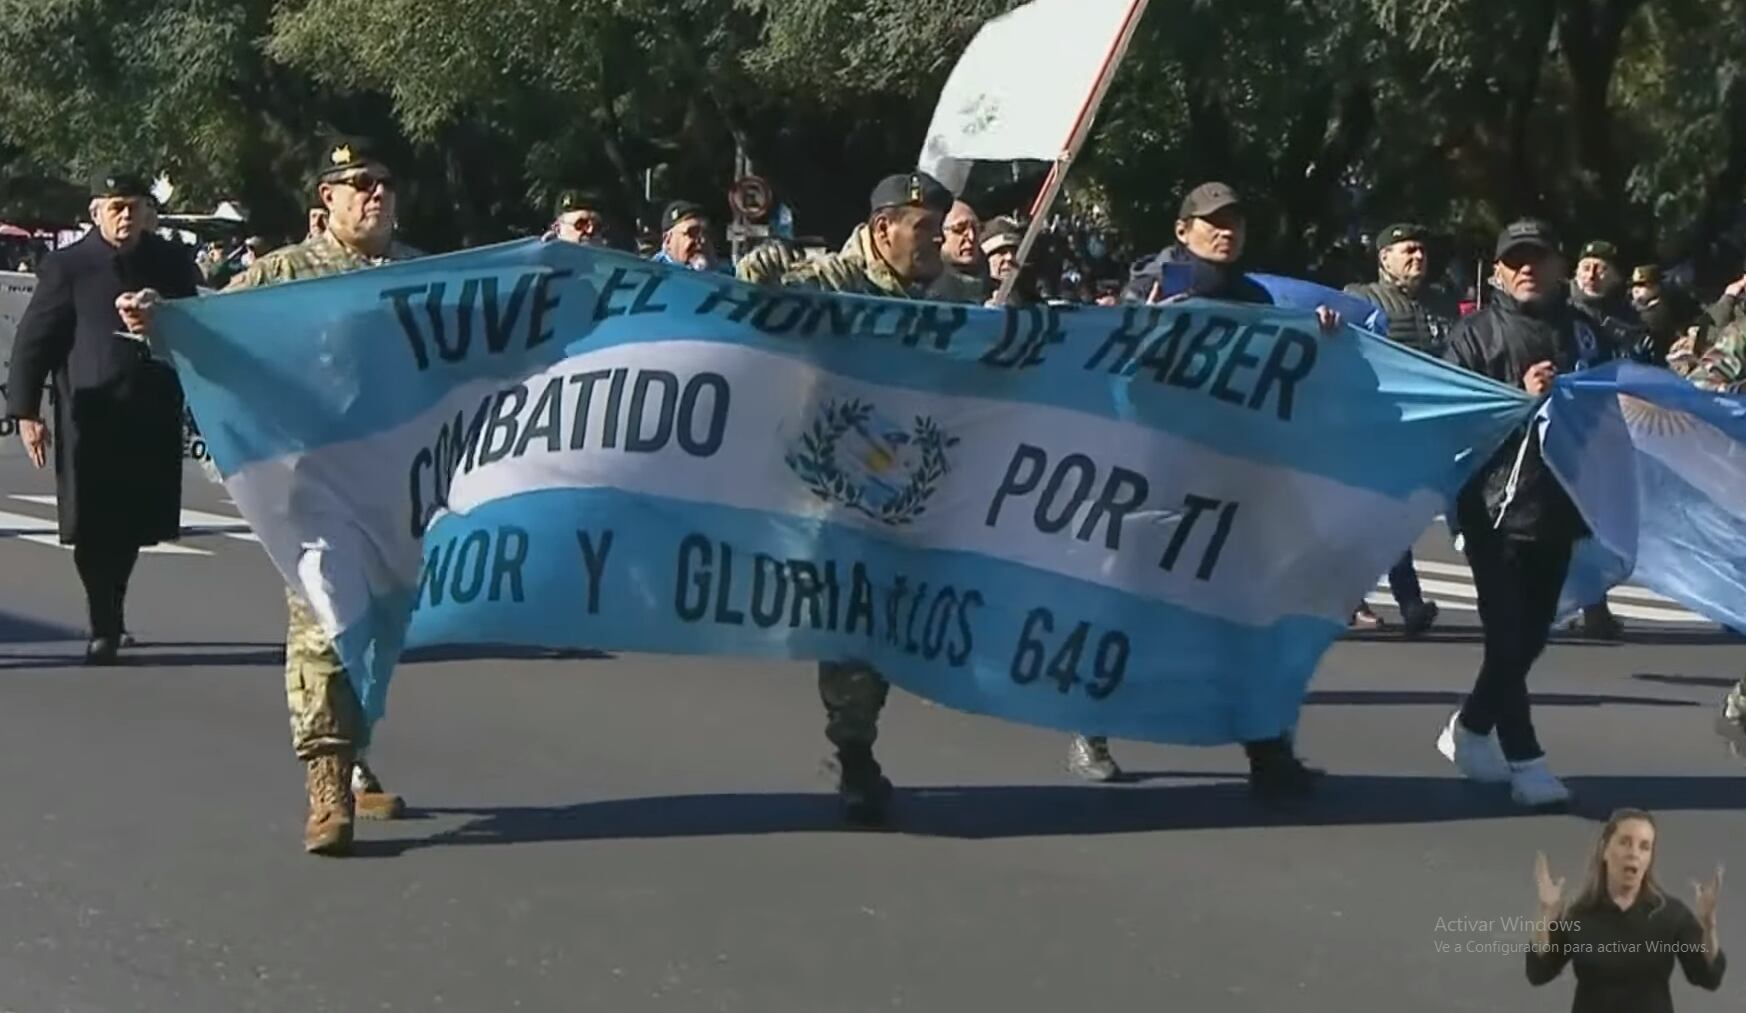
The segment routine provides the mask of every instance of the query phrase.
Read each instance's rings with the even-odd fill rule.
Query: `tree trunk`
[[[1612,138],[1614,124],[1609,94],[1626,25],[1643,0],[1562,0],[1558,30],[1564,62],[1572,85],[1571,120],[1580,172],[1578,192],[1573,203],[1579,218],[1610,238],[1625,239],[1616,234],[1624,221],[1624,174],[1613,151]]]
[[[1556,0],[1534,0],[1532,4],[1525,3],[1525,30],[1519,41],[1519,57],[1527,75],[1509,101],[1509,178],[1504,184],[1513,208],[1510,217],[1531,211],[1542,212],[1543,193],[1533,155],[1532,120],[1539,96],[1546,51],[1556,23]]]

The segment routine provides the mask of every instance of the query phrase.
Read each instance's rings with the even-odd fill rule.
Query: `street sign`
[[[773,191],[767,181],[757,176],[748,175],[737,180],[729,190],[729,204],[737,214],[748,221],[759,222],[769,215],[773,207]]]

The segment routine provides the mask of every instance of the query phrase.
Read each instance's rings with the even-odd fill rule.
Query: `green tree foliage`
[[[193,207],[240,196],[270,230],[298,231],[311,163],[331,131],[368,133],[388,142],[403,181],[403,219],[411,238],[433,249],[489,241],[541,228],[557,189],[588,184],[612,194],[623,221],[651,219],[642,197],[700,199],[722,213],[738,144],[796,211],[801,231],[840,237],[864,211],[864,194],[879,176],[912,164],[939,88],[976,28],[1017,0],[203,0],[0,0],[0,69],[11,88],[0,110],[0,153],[9,208],[47,191],[38,182],[116,162],[169,171]],[[1224,177],[1253,194],[1256,263],[1279,269],[1341,274],[1366,258],[1355,242],[1364,231],[1400,217],[1431,222],[1472,247],[1507,218],[1530,212],[1552,217],[1573,240],[1606,235],[1638,257],[1696,258],[1709,274],[1725,269],[1746,188],[1746,0],[1153,0],[1073,178],[1138,246],[1168,243],[1178,196],[1200,178]],[[1024,207],[1041,176],[1034,165],[1016,179],[1006,167],[985,167],[972,182],[985,215]]]

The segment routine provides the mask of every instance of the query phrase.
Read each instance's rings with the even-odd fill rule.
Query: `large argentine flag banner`
[[[1600,601],[1607,589],[1625,580],[1660,593],[1721,624],[1746,631],[1746,398],[1702,391],[1667,370],[1622,361],[1559,378],[1546,407],[1543,452],[1547,464],[1566,487],[1595,536],[1580,546],[1561,611]]]
[[[370,714],[382,714],[389,671],[404,646],[477,643],[869,661],[899,686],[954,707],[1053,727],[1160,741],[1211,744],[1274,734],[1292,724],[1309,676],[1357,602],[1469,473],[1533,407],[1525,396],[1349,329],[1323,337],[1304,311],[1189,302],[1171,307],[986,309],[761,288],[566,244],[530,241],[167,306],[156,338],[174,359],[226,484],[277,565],[332,628]]]

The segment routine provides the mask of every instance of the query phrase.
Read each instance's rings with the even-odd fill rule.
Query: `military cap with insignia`
[[[666,233],[684,221],[691,218],[707,218],[707,212],[703,206],[694,202],[683,200],[676,200],[666,205],[661,217],[661,232]]]
[[[1662,273],[1660,267],[1653,265],[1642,265],[1633,269],[1631,281],[1631,285],[1659,285],[1662,281]]]
[[[984,225],[985,237],[981,245],[984,255],[991,255],[1004,249],[1018,247],[1021,243],[1021,232],[1017,223],[1010,218],[1002,216],[994,219]]]
[[[1408,242],[1423,242],[1428,238],[1429,232],[1424,226],[1413,223],[1397,223],[1388,226],[1377,235],[1375,242],[1378,252],[1399,243]]]
[[[389,174],[388,168],[373,142],[364,137],[342,137],[323,148],[316,171],[316,179],[318,183],[332,182],[360,169],[375,170],[384,177]]]
[[[1619,261],[1619,254],[1617,248],[1611,242],[1597,240],[1586,243],[1580,251],[1579,260],[1598,259],[1613,265],[1617,265]]]
[[[90,185],[90,195],[93,199],[110,198],[144,198],[150,196],[149,189],[141,176],[119,170],[106,170],[93,176]]]
[[[932,176],[924,172],[916,171],[889,176],[879,182],[872,192],[870,202],[872,212],[895,207],[916,207],[947,214],[955,201],[952,192]]]
[[[556,213],[560,215],[573,211],[586,210],[604,214],[605,202],[600,192],[590,189],[569,189],[560,194],[556,203]]]

